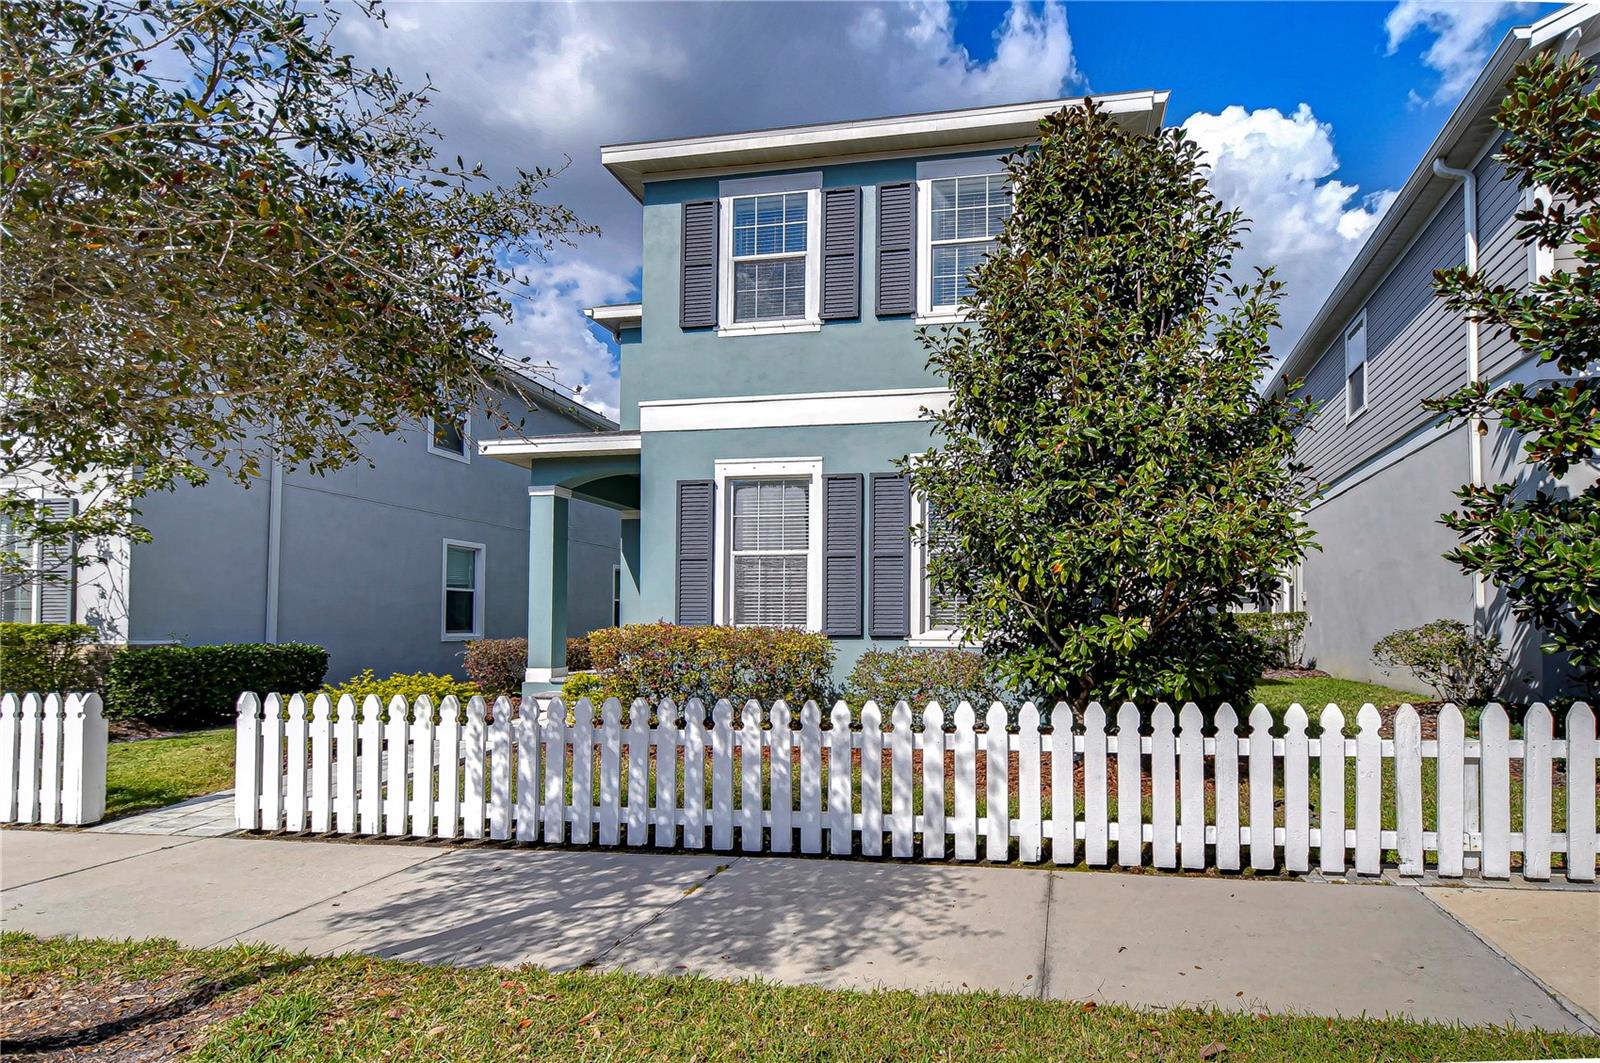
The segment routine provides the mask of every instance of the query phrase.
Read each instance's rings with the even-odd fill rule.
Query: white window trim
[[[437,455],[465,464],[470,464],[472,450],[470,432],[470,418],[463,420],[461,435],[463,442],[462,452],[458,453],[438,447],[434,443],[436,428],[436,419],[430,416],[427,420],[426,439],[426,446],[429,453]]]
[[[932,301],[931,184],[934,180],[955,177],[983,176],[1003,172],[1002,156],[997,156],[925,161],[918,163],[916,169],[916,228],[917,312],[915,318],[916,324],[944,324],[968,321],[967,313],[959,308],[933,308]]]
[[[807,614],[804,630],[818,632],[822,631],[823,503],[822,480],[823,460],[820,456],[792,458],[716,460],[714,464],[717,506],[714,534],[715,567],[714,602],[714,622],[719,625],[730,624],[732,585],[730,568],[732,507],[728,486],[730,480],[757,479],[807,479],[810,485],[808,495]]]
[[[1555,270],[1556,251],[1540,244],[1537,239],[1530,238],[1527,242],[1527,266],[1529,283],[1536,283],[1547,279]],[[1523,209],[1532,209],[1537,203],[1547,205],[1553,200],[1548,186],[1541,186],[1523,189],[1521,197],[1521,205]]]
[[[821,171],[776,175],[723,181],[719,183],[718,267],[719,282],[718,335],[727,337],[819,331],[821,327]],[[806,296],[804,317],[739,323],[734,322],[734,266],[732,252],[733,200],[740,197],[791,192],[807,192]]]
[[[960,629],[929,626],[928,616],[931,600],[931,586],[926,568],[928,557],[924,533],[927,523],[927,499],[921,492],[913,492],[912,503],[915,518],[912,529],[910,558],[911,570],[910,590],[911,634],[907,641],[908,646],[923,648],[979,648],[982,644],[964,638]]]
[[[1345,423],[1349,424],[1369,409],[1372,384],[1370,369],[1371,344],[1367,321],[1367,312],[1364,308],[1346,324],[1341,335],[1344,354],[1343,390],[1345,406]],[[1350,378],[1355,370],[1349,355],[1349,336],[1359,328],[1363,336],[1363,354],[1359,363],[1363,368],[1362,404],[1358,407],[1351,407]]]
[[[454,642],[475,640],[483,638],[484,622],[484,593],[486,562],[486,544],[445,538],[442,542],[441,553],[441,642]],[[477,556],[474,568],[473,609],[473,629],[470,633],[450,632],[447,628],[448,562],[449,552],[452,547],[476,550]]]

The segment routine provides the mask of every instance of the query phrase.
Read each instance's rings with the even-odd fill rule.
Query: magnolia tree
[[[1307,413],[1306,403],[1258,393],[1282,286],[1264,271],[1237,288],[1228,274],[1245,220],[1222,207],[1209,190],[1197,146],[1176,129],[1149,136],[1125,130],[1091,102],[1044,119],[1038,145],[1006,160],[1015,203],[995,250],[972,274],[967,324],[923,332],[931,366],[950,382],[950,405],[935,416],[938,445],[908,466],[914,484],[942,523],[929,545],[934,594],[958,605],[961,627],[994,658],[1003,677],[1032,696],[1064,699],[1239,698],[1259,679],[1260,650],[1229,613],[1259,595],[1310,543],[1299,515],[1313,488],[1294,459],[1293,431]]]
[[[1485,433],[1491,420],[1520,433],[1535,490],[1528,492],[1511,483],[1464,486],[1456,492],[1461,506],[1441,520],[1460,535],[1461,545],[1444,555],[1467,571],[1493,581],[1504,591],[1513,614],[1547,632],[1546,652],[1564,652],[1591,693],[1600,681],[1600,487],[1595,474],[1600,451],[1600,195],[1600,89],[1594,88],[1597,68],[1574,57],[1559,62],[1545,54],[1517,69],[1497,118],[1508,135],[1501,150],[1508,177],[1539,193],[1517,217],[1525,224],[1519,236],[1549,253],[1554,269],[1528,286],[1495,284],[1462,268],[1439,272],[1436,286],[1450,306],[1508,334],[1543,370],[1548,380],[1531,387],[1518,384],[1496,389],[1481,381],[1426,404]]]
[[[73,535],[141,534],[135,504],[142,494],[218,473],[248,483],[271,457],[321,473],[361,460],[363,440],[430,416],[460,419],[505,367],[494,335],[525,279],[512,267],[587,229],[566,209],[541,198],[555,172],[539,168],[494,185],[479,168],[436,158],[437,135],[424,119],[426,96],[335,51],[328,38],[337,12],[285,0],[222,4],[199,0],[32,0],[0,6],[0,105],[3,109],[0,230],[0,482],[90,498],[81,512],[61,520],[16,492],[0,493],[0,511],[25,538],[60,544]],[[0,544],[0,567],[14,578],[23,558]],[[354,5],[355,17],[382,17],[373,6]]]

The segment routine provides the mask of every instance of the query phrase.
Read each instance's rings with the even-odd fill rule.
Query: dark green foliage
[[[605,680],[604,696],[616,696],[626,703],[641,697],[651,702],[670,697],[680,704],[692,697],[700,697],[708,710],[718,698],[728,698],[737,707],[750,698],[767,705],[780,698],[796,709],[807,700],[827,701],[834,648],[827,636],[788,628],[691,626],[656,623],[597,629],[588,636],[595,666]]]
[[[328,652],[319,646],[295,643],[273,644],[244,644],[157,646],[129,650],[117,655],[108,671],[106,686],[106,714],[108,718],[144,718],[179,727],[213,725],[233,720],[240,692],[280,693],[315,692],[322,683],[328,664]]]
[[[1518,236],[1571,256],[1571,264],[1526,287],[1492,283],[1461,268],[1438,272],[1435,285],[1452,308],[1479,320],[1485,330],[1502,329],[1556,381],[1529,389],[1519,384],[1493,391],[1482,381],[1425,404],[1486,434],[1491,421],[1519,432],[1536,491],[1519,490],[1515,484],[1465,485],[1456,492],[1461,506],[1440,519],[1461,537],[1461,545],[1444,555],[1465,570],[1491,580],[1507,594],[1514,615],[1547,633],[1546,653],[1564,653],[1593,694],[1600,681],[1600,485],[1587,476],[1561,482],[1574,469],[1592,468],[1600,451],[1600,242],[1600,91],[1593,87],[1598,69],[1574,56],[1558,62],[1546,52],[1518,68],[1496,120],[1509,134],[1501,152],[1509,180],[1549,191],[1517,216],[1525,224]]]
[[[0,691],[27,693],[100,691],[111,650],[96,646],[97,630],[91,626],[79,624],[38,624],[0,623]]]
[[[891,651],[871,649],[859,658],[848,678],[842,695],[855,712],[869,699],[876,701],[887,719],[890,708],[898,700],[907,700],[918,717],[930,701],[938,701],[948,714],[962,701],[970,702],[981,717],[988,703],[1002,699],[1002,689],[995,680],[991,662],[979,653],[958,649],[929,649],[901,647]]]
[[[1373,660],[1391,674],[1399,667],[1408,670],[1418,679],[1433,687],[1440,699],[1464,706],[1481,704],[1491,699],[1507,677],[1507,656],[1496,638],[1477,634],[1462,622],[1440,619],[1419,627],[1392,632],[1373,646]]]
[[[1305,612],[1240,612],[1235,615],[1236,623],[1261,643],[1265,658],[1264,663],[1267,668],[1296,668],[1302,664],[1302,640],[1309,617]]]
[[[930,364],[953,389],[949,408],[934,418],[941,442],[909,472],[951,529],[932,549],[931,576],[941,596],[963,602],[960,626],[992,656],[1006,685],[1044,702],[1243,698],[1259,676],[1260,648],[1230,611],[1258,596],[1310,543],[1300,516],[1313,488],[1294,459],[1293,431],[1307,413],[1306,404],[1258,394],[1282,286],[1265,273],[1235,288],[1228,273],[1244,219],[1223,209],[1208,189],[1196,146],[1175,129],[1150,137],[1126,131],[1093,105],[1066,109],[1042,121],[1040,144],[1008,159],[1016,206],[994,253],[975,271],[968,324],[923,332]]]

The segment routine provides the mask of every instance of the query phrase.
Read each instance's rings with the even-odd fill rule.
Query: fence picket
[[[285,726],[285,761],[284,830],[297,833],[305,831],[308,807],[307,778],[309,731],[306,715],[306,702],[303,694],[295,693],[288,699]]]
[[[14,822],[18,820],[18,765],[20,710],[20,699],[13,693],[4,693],[0,698],[0,822]]]
[[[675,846],[677,839],[677,801],[678,761],[679,711],[671,698],[662,700],[657,710],[658,720],[655,737],[655,775],[654,838],[656,846],[662,848]]]
[[[985,813],[986,858],[995,862],[1005,862],[1009,857],[1009,744],[1006,709],[1000,702],[993,702],[986,713],[984,750],[986,774]]]
[[[1377,875],[1381,868],[1381,781],[1382,763],[1379,713],[1371,703],[1366,703],[1357,713],[1356,760],[1356,872],[1362,875]]]
[[[369,694],[363,700],[360,733],[360,763],[361,789],[358,801],[360,829],[363,834],[382,834],[381,800],[382,796],[383,758],[381,717],[384,708],[376,695]]]
[[[649,730],[650,708],[643,699],[635,699],[629,709],[629,717],[625,736],[628,760],[627,805],[627,844],[631,846],[644,846],[648,840],[649,789],[648,784],[649,758]]]
[[[1140,749],[1139,712],[1136,706],[1124,701],[1117,713],[1116,761],[1118,777],[1117,853],[1120,866],[1135,867],[1141,863],[1143,849],[1142,826],[1142,758]]]
[[[22,698],[19,731],[18,801],[17,820],[23,823],[38,822],[40,807],[40,745],[42,701],[36,693],[28,693]]]
[[[1084,783],[1085,861],[1092,865],[1103,866],[1109,863],[1109,830],[1107,785],[1108,763],[1108,743],[1105,709],[1097,702],[1091,702],[1086,711],[1084,721]]]
[[[357,735],[358,729],[356,704],[350,694],[343,694],[338,701],[334,735],[335,813],[335,829],[342,833],[354,833],[357,829],[356,800],[357,792],[356,777],[358,762]]]
[[[454,839],[460,830],[462,781],[461,768],[461,745],[462,731],[460,702],[456,695],[446,695],[441,701],[438,733],[439,763],[439,791],[436,809],[437,837]]]
[[[1204,777],[1205,770],[1201,711],[1194,702],[1186,702],[1180,711],[1178,744],[1180,817],[1179,834],[1181,867],[1192,870],[1204,868],[1206,855]]]
[[[822,777],[821,750],[820,709],[814,701],[809,700],[802,706],[800,737],[800,799],[801,819],[800,838],[801,852],[805,854],[817,854],[821,852],[822,813],[821,782]]]
[[[538,840],[545,780],[541,778],[541,746],[543,738],[541,717],[549,715],[549,706],[531,697],[523,697],[511,719],[512,743],[515,749],[513,835],[518,842],[529,843]]]
[[[580,699],[574,709],[574,722],[571,730],[572,742],[571,794],[569,816],[571,827],[571,840],[574,845],[587,845],[592,841],[594,821],[594,787],[593,776],[595,747],[594,738],[595,709],[591,700],[586,697]]]
[[[762,781],[761,754],[763,733],[760,718],[760,703],[752,699],[746,701],[742,709],[739,739],[740,755],[740,795],[738,820],[740,849],[747,852],[756,852],[762,849]]]
[[[81,826],[97,822],[104,816],[106,795],[107,731],[101,698],[95,693],[67,695],[63,737],[63,801],[61,822]]]
[[[1290,706],[1285,715],[1284,757],[1283,761],[1285,822],[1284,866],[1289,872],[1302,873],[1309,871],[1309,742],[1307,735],[1308,717],[1303,707],[1296,703]]]
[[[1064,703],[1058,702],[1051,711],[1051,861],[1059,866],[1070,866],[1076,862],[1076,810],[1074,777],[1073,722],[1071,708]]]
[[[1018,854],[1019,860],[1025,863],[1036,863],[1042,858],[1041,736],[1039,728],[1040,715],[1037,707],[1030,701],[1024,703],[1019,714],[1018,739],[1019,743],[1018,766],[1019,811]]]
[[[851,761],[852,736],[849,708],[843,701],[838,701],[832,709],[829,734],[828,785],[828,811],[829,851],[836,855],[849,855],[852,851],[852,790]]]
[[[1170,705],[1163,702],[1156,706],[1152,719],[1151,779],[1152,783],[1152,861],[1156,867],[1169,869],[1177,867],[1176,759],[1175,754],[1174,715]]]
[[[285,785],[283,768],[285,731],[283,703],[279,694],[269,692],[263,700],[262,741],[261,761],[263,769],[261,799],[262,830],[277,831],[282,829]]]
[[[1343,875],[1346,869],[1345,786],[1346,749],[1343,731],[1344,717],[1336,705],[1328,704],[1318,718],[1321,726],[1319,780],[1319,869],[1324,874]]]
[[[603,702],[601,713],[602,725],[600,744],[599,816],[599,843],[604,846],[615,846],[620,842],[620,817],[622,801],[621,766],[622,735],[621,718],[622,709],[619,699],[612,697]],[[687,807],[695,808],[686,766],[686,800]],[[691,842],[695,835],[686,830],[685,846],[698,847]]]
[[[1437,814],[1436,848],[1437,852],[1437,873],[1442,877],[1461,877],[1464,869],[1464,771],[1465,764],[1464,720],[1460,710],[1453,704],[1446,704],[1440,710],[1437,720],[1436,796]]]
[[[332,742],[331,698],[325,693],[318,693],[313,702],[310,740],[311,744],[310,829],[318,833],[327,833],[332,827]]]
[[[561,845],[566,843],[566,819],[565,792],[567,777],[567,708],[558,696],[544,703],[540,721],[542,745],[543,800],[542,813],[542,839],[547,844]]]
[[[770,800],[771,824],[769,840],[770,851],[774,853],[790,853],[793,846],[793,736],[790,711],[783,699],[778,699],[773,705],[770,715]]]
[[[922,765],[923,797],[922,832],[924,857],[930,859],[943,859],[946,846],[945,738],[942,708],[937,702],[931,702],[923,711],[923,752]]]
[[[1551,864],[1553,717],[1547,705],[1535,702],[1526,712],[1523,720],[1524,742],[1523,775],[1523,876],[1528,879],[1545,880],[1550,878]]]
[[[1419,715],[1411,705],[1403,704],[1397,712],[1394,722],[1394,759],[1397,849],[1400,875],[1420,875],[1424,872],[1421,766],[1421,733]]]
[[[732,848],[733,817],[732,812],[733,797],[732,768],[732,706],[726,699],[720,699],[713,709],[712,752],[712,850],[726,851]]]
[[[41,823],[55,824],[60,822],[61,806],[63,711],[63,699],[59,693],[48,693],[43,700],[41,719],[40,818]]]
[[[405,835],[409,774],[407,704],[401,696],[395,695],[388,702],[384,738],[385,752],[384,831],[388,836]]]
[[[891,856],[898,858],[911,858],[914,852],[914,740],[911,725],[911,709],[905,700],[895,702],[891,714]]]
[[[975,860],[977,855],[976,806],[975,779],[976,757],[975,715],[972,706],[963,700],[956,709],[953,734],[954,814],[952,828],[954,839],[954,855],[957,860]]]
[[[861,714],[861,850],[862,856],[881,856],[883,847],[882,802],[882,749],[883,737],[881,711],[874,701],[868,700],[863,707]]]
[[[462,740],[463,770],[462,834],[466,839],[480,839],[484,837],[486,814],[486,795],[487,707],[484,697],[474,696],[469,699],[466,709]]]
[[[259,796],[263,771],[261,759],[261,706],[256,694],[247,692],[240,695],[237,702],[235,754],[235,826],[242,830],[257,830],[261,826]],[[24,766],[20,760],[6,775],[10,776]],[[27,822],[19,806],[15,810],[18,821]],[[19,794],[25,794],[25,780],[18,779]],[[25,698],[20,708],[25,712],[27,703]],[[25,761],[26,746],[20,751]],[[6,746],[10,747],[12,739],[6,739]]]
[[[409,776],[410,798],[411,834],[416,837],[432,837],[434,832],[435,730],[433,701],[428,695],[417,697],[412,707],[411,736],[412,765]]]
[[[513,727],[514,715],[509,697],[501,696],[495,700],[492,723],[488,729],[489,789],[488,814],[490,839],[500,841],[506,840],[511,836],[513,807]]]
[[[1510,828],[1509,719],[1503,707],[1491,702],[1480,715],[1480,774],[1482,813],[1481,873],[1488,878],[1508,878],[1510,873]]]
[[[1259,702],[1250,713],[1249,720],[1251,730],[1248,742],[1249,771],[1250,852],[1251,868],[1258,870],[1273,870],[1276,864],[1275,825],[1275,768],[1271,730],[1273,721],[1270,711]]]
[[[1222,703],[1215,716],[1216,729],[1213,776],[1216,799],[1215,812],[1215,849],[1217,868],[1236,872],[1241,866],[1241,849],[1239,777],[1239,745],[1237,731],[1237,714],[1230,704]]]
[[[1596,720],[1594,711],[1584,702],[1578,701],[1570,708],[1567,715],[1567,756],[1565,765],[1567,782],[1567,834],[1566,875],[1569,880],[1591,882],[1595,880],[1596,832],[1596,804],[1592,801],[1577,799],[1576,795],[1594,794],[1596,785]]]
[[[683,834],[685,848],[702,849],[705,845],[705,803],[706,795],[705,762],[706,751],[705,710],[700,699],[691,699],[685,708],[684,769],[684,821]]]

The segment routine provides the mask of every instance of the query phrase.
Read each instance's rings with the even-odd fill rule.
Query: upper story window
[[[1347,328],[1344,336],[1345,358],[1345,374],[1346,422],[1352,420],[1366,408],[1368,391],[1367,368],[1367,321],[1364,309]]]
[[[470,463],[470,453],[467,440],[465,421],[430,418],[428,426],[428,450],[433,453],[452,458],[459,461]]]
[[[946,321],[961,317],[960,300],[971,293],[970,271],[994,249],[996,240],[1012,210],[1012,195],[1008,179],[998,157],[926,161],[917,165],[918,196],[917,311],[919,318]]]
[[[720,186],[721,221],[720,230],[722,291],[719,303],[719,331],[728,334],[812,330],[820,327],[820,265],[819,242],[821,173],[808,173],[723,181]]]

